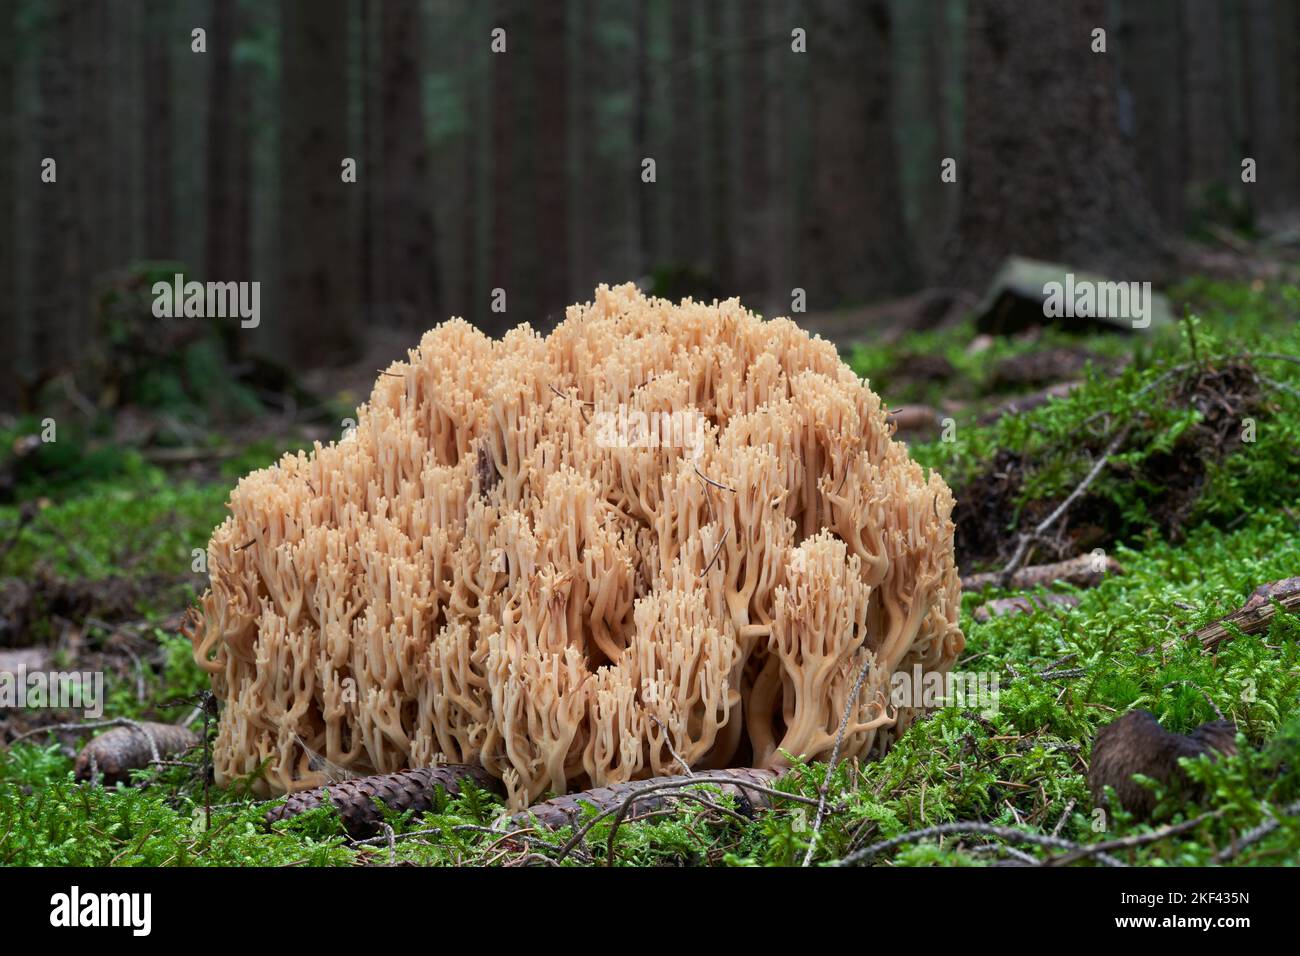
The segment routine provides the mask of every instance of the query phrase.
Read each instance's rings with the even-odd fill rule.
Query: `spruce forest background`
[[[301,368],[351,359],[378,330],[397,330],[399,343],[453,314],[494,332],[526,320],[543,329],[600,283],[639,280],[664,295],[735,296],[765,315],[789,313],[793,288],[805,289],[810,313],[892,299],[923,289],[980,289],[1007,252],[1120,271],[1127,280],[1171,279],[1170,242],[1220,227],[1246,234],[1294,225],[1300,190],[1300,5],[1282,0],[919,0],[493,0],[280,0],[5,0],[0,5],[0,311],[7,346],[0,355],[0,396],[10,408],[35,406],[34,392],[112,339],[102,299],[142,263],[177,263],[188,279],[262,282],[262,325],[229,336],[235,349]],[[43,158],[57,159],[57,185],[40,181]],[[1242,158],[1258,162],[1257,183],[1242,184]],[[869,313],[851,331],[864,338],[878,332]],[[507,312],[491,311],[493,288],[507,290]],[[1107,30],[1105,54],[1090,50],[1094,28]],[[956,182],[941,182],[941,162],[956,159]],[[342,182],[342,159],[356,159],[356,182]],[[506,52],[492,52],[492,30],[505,29]],[[655,160],[655,183],[642,182],[643,159]],[[194,29],[203,28],[205,53],[194,52]]]

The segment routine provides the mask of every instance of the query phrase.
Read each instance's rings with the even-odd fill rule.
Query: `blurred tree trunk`
[[[75,55],[78,118],[77,125],[77,161],[81,185],[77,240],[84,250],[83,273],[78,278],[78,307],[73,316],[75,342],[72,352],[79,355],[84,346],[94,342],[94,297],[102,277],[112,265],[117,249],[111,244],[110,197],[114,188],[109,147],[111,111],[110,94],[114,77],[109,67],[111,16],[108,6],[95,0],[81,0],[75,9],[77,43]]]
[[[156,259],[175,259],[177,252],[173,240],[172,171],[172,147],[173,129],[170,49],[172,42],[185,42],[188,34],[172,32],[169,0],[147,0],[142,27],[144,34],[144,122],[141,130],[144,179],[145,256]]]
[[[769,256],[776,240],[772,215],[774,210],[772,157],[768,142],[778,132],[773,121],[774,98],[768,71],[770,55],[767,34],[775,19],[772,0],[746,3],[741,28],[750,40],[738,56],[740,77],[738,181],[734,196],[736,229],[734,233],[736,288],[727,290],[727,295],[740,294],[747,306],[763,312],[767,307],[771,281]]]
[[[701,146],[704,136],[702,100],[698,86],[701,70],[697,55],[694,17],[699,7],[693,0],[673,0],[671,8],[671,55],[668,82],[672,112],[671,167],[666,173],[670,188],[672,252],[676,265],[700,269],[706,256],[703,242],[707,237],[700,228],[700,217],[704,205]]]
[[[905,290],[913,281],[914,271],[907,246],[897,165],[891,99],[889,10],[885,0],[816,0],[809,17],[808,46],[812,132],[810,198],[806,219],[801,226],[803,259],[800,285],[807,289],[811,309],[889,296]]]
[[[290,333],[289,348],[304,366],[341,358],[356,344],[356,245],[345,190],[353,187],[341,181],[342,162],[347,154],[346,0],[286,0],[282,8],[281,53],[280,245],[283,257],[283,311]]]
[[[599,152],[599,121],[598,98],[602,69],[602,49],[597,29],[595,0],[573,0],[573,40],[570,49],[573,131],[571,147],[581,186],[572,193],[571,211],[572,215],[570,262],[571,283],[581,301],[590,298],[601,269],[597,254],[601,182]]]
[[[367,0],[358,0],[356,8],[356,26],[358,34],[359,66],[359,136],[356,148],[359,168],[364,171],[356,185],[358,193],[358,273],[357,282],[359,314],[368,326],[383,320],[379,313],[378,271],[381,267],[377,260],[376,246],[380,212],[380,206],[376,198],[379,190],[379,164],[377,152],[380,107],[378,85],[376,78],[375,4]]]
[[[655,245],[655,212],[654,193],[659,183],[647,183],[642,180],[642,164],[647,157],[656,160],[656,174],[665,157],[657,154],[650,140],[650,127],[651,93],[649,0],[634,0],[634,33],[636,74],[634,117],[635,169],[635,184],[637,200],[638,271],[642,274],[650,274],[661,264],[657,261],[658,251]]]
[[[375,223],[374,265],[379,314],[395,327],[417,331],[435,324],[440,305],[435,219],[431,203],[430,155],[422,103],[421,46],[424,38],[419,4],[411,2],[383,2],[378,5],[380,25],[378,150],[374,158],[373,189],[378,213]]]
[[[934,187],[936,172],[944,158],[955,157],[956,145],[952,127],[946,67],[953,54],[949,36],[947,3],[933,1],[922,5],[923,18],[922,57],[919,67],[922,73],[923,97],[932,134],[923,167],[923,185],[918,212],[921,238],[916,246],[928,273],[932,273],[955,208],[955,190]]]
[[[506,30],[507,52],[493,52],[490,57],[492,174],[490,284],[492,290],[503,289],[507,295],[507,309],[510,302],[509,296],[518,294],[518,287],[513,284],[513,250],[514,205],[518,198],[512,160],[515,126],[514,65],[521,39],[516,29],[520,19],[512,0],[499,0],[492,27]],[[512,325],[507,313],[491,312],[487,302],[475,307],[487,318],[482,327],[490,334],[498,335]]]
[[[1124,5],[1124,24],[1119,32],[1120,42],[1111,55],[1116,55],[1120,72],[1131,100],[1133,126],[1131,136],[1139,169],[1152,202],[1164,222],[1173,229],[1181,227],[1185,219],[1187,172],[1187,159],[1184,146],[1186,121],[1184,77],[1184,47],[1181,30],[1183,0],[1132,0]]]
[[[729,57],[713,55],[707,60],[710,77],[709,91],[710,163],[709,189],[712,214],[712,271],[718,286],[724,290],[732,290],[735,286],[731,205],[734,149],[729,127],[731,111],[729,107],[730,84],[728,80]],[[718,0],[706,6],[706,34],[715,44],[728,35],[732,25],[728,16],[730,6]]]
[[[948,250],[952,276],[959,285],[981,288],[1006,255],[1014,253],[1109,272],[1126,279],[1154,279],[1167,247],[1122,137],[1117,116],[1117,89],[1111,70],[1111,54],[1092,53],[1092,29],[1106,25],[1104,0],[1081,0],[1067,4],[1042,3],[1037,0],[971,0],[968,17],[966,108],[964,156],[958,170],[961,206]]]
[[[537,135],[534,156],[536,199],[534,247],[544,253],[536,258],[539,318],[549,324],[562,320],[569,300],[569,234],[568,91],[566,2],[553,0],[534,7],[533,61],[537,87]]]
[[[208,42],[209,53],[212,58],[212,74],[209,92],[207,172],[207,278],[216,281],[246,281],[251,279],[249,249],[251,194],[251,156],[248,128],[250,101],[246,71],[233,62],[234,47],[242,28],[239,3],[218,1],[214,3]]]
[[[487,306],[487,271],[486,241],[488,234],[483,210],[488,205],[487,172],[484,161],[488,145],[482,120],[487,102],[483,80],[491,53],[481,44],[466,46],[465,108],[466,112],[465,177],[468,184],[464,205],[462,230],[465,253],[468,259],[464,283],[465,315],[481,315]],[[477,37],[486,34],[490,21],[481,5],[473,5],[469,28]]]
[[[84,264],[80,242],[78,221],[82,171],[77,168],[76,89],[71,58],[60,53],[75,49],[76,23],[73,0],[50,0],[42,6],[41,47],[37,79],[40,105],[36,133],[39,158],[55,160],[58,179],[54,182],[41,181],[42,168],[25,170],[25,178],[35,193],[35,272],[32,295],[33,349],[38,376],[68,367],[78,300],[78,285]]]
[[[1186,0],[1182,5],[1183,20],[1182,47],[1185,55],[1183,80],[1186,93],[1186,149],[1188,183],[1194,207],[1203,206],[1211,189],[1225,188],[1233,165],[1229,140],[1228,79],[1225,63],[1226,27],[1220,0]]]
[[[21,314],[17,281],[18,258],[17,153],[19,141],[19,117],[16,90],[16,8],[12,5],[0,6],[0,248],[6,251],[0,255],[0,328],[5,329],[6,347],[0,350],[0,410],[8,411],[15,408],[20,397],[18,385],[27,339],[25,317]],[[34,170],[24,170],[30,182],[35,182]]]
[[[1293,187],[1296,166],[1300,163],[1300,158],[1290,151],[1290,118],[1283,111],[1284,102],[1277,40],[1285,24],[1285,15],[1276,0],[1246,0],[1243,12],[1243,85],[1246,106],[1244,120],[1247,131],[1246,154],[1257,161],[1257,181],[1244,189],[1256,217],[1278,212],[1294,200]]]

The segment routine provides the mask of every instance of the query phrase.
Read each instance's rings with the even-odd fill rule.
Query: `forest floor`
[[[965,588],[961,622],[968,643],[956,670],[993,675],[1000,689],[993,707],[942,706],[920,719],[881,760],[798,764],[774,786],[795,797],[747,817],[718,801],[682,801],[669,812],[635,823],[601,819],[571,848],[571,830],[508,835],[491,828],[503,808],[497,797],[471,788],[417,819],[392,817],[394,836],[359,845],[345,837],[330,810],[318,810],[266,828],[266,800],[210,786],[203,747],[135,774],[131,783],[107,788],[74,779],[72,757],[94,728],[44,730],[82,717],[53,709],[0,712],[0,865],[342,865],[437,864],[797,865],[841,862],[887,865],[1022,863],[1194,865],[1279,863],[1300,858],[1300,617],[1281,612],[1257,632],[1230,627],[1211,647],[1186,637],[1241,607],[1259,586],[1300,574],[1300,288],[1263,281],[1244,284],[1199,281],[1175,289],[1174,303],[1193,317],[1148,338],[1042,332],[1006,339],[981,338],[968,323],[843,353],[894,410],[917,459],[944,476],[958,497],[958,551],[963,574],[1100,552],[1123,568],[1088,588],[1054,584],[1040,590],[1069,596],[1031,613],[989,616],[985,604],[1022,591]],[[234,478],[320,436],[320,423],[293,430],[277,420],[166,455],[94,441],[33,467],[6,462],[9,504],[0,505],[0,668],[102,671],[108,675],[103,718],[179,722],[192,716],[208,684],[177,625],[205,581],[193,558],[220,520]],[[1153,787],[1156,808],[1149,818],[1095,809],[1087,781],[1097,729],[1135,707],[1151,711],[1169,731],[1183,733],[1220,717],[1235,721],[1241,737],[1235,756],[1186,760],[1191,789]],[[41,425],[17,420],[0,437],[12,459]],[[332,404],[319,418],[332,424],[354,394]],[[825,784],[827,813],[818,827],[812,806]],[[1042,534],[1026,535],[1062,509]]]

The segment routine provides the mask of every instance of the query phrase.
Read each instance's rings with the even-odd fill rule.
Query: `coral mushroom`
[[[648,299],[627,285],[600,289],[545,338],[522,325],[495,342],[460,319],[443,323],[380,377],[352,435],[242,478],[209,545],[211,583],[193,627],[194,653],[224,704],[213,758],[218,781],[253,775],[262,791],[292,791],[326,784],[325,762],[362,774],[471,761],[503,781],[516,807],[543,795],[696,768],[783,765],[793,757],[826,757],[848,712],[842,753],[859,756],[886,748],[916,715],[889,700],[890,677],[899,669],[949,670],[962,647],[950,491],[936,474],[928,477],[892,436],[878,397],[841,362],[832,344],[809,336],[788,319],[761,320],[732,300],[711,305]]]

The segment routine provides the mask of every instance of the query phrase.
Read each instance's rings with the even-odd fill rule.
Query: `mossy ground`
[[[1300,291],[1195,282],[1178,291],[1201,317],[1152,340],[1046,338],[1127,365],[1121,372],[1092,370],[1071,397],[985,426],[974,424],[983,410],[1007,396],[992,393],[988,356],[968,356],[969,328],[909,338],[887,349],[862,349],[847,357],[893,403],[962,398],[953,440],[914,445],[914,454],[959,490],[976,479],[999,452],[1016,454],[1023,471],[1004,521],[1010,539],[1043,501],[1060,501],[1079,481],[1108,437],[1127,427],[1131,436],[1090,491],[1087,508],[1119,517],[1104,529],[1104,548],[1126,571],[1079,595],[1078,607],[975,623],[971,612],[989,594],[964,596],[962,621],[969,645],[957,668],[996,676],[1000,691],[995,708],[944,707],[914,726],[884,759],[835,767],[813,860],[823,864],[906,832],[956,821],[978,821],[1089,846],[1197,820],[1178,832],[1112,852],[1124,862],[1155,865],[1214,864],[1237,837],[1276,818],[1279,826],[1226,861],[1239,866],[1300,860],[1300,814],[1280,812],[1300,800],[1300,618],[1279,615],[1266,633],[1235,636],[1210,654],[1180,637],[1240,606],[1258,585],[1300,573],[1300,364],[1247,357],[1261,353],[1300,355]],[[429,831],[393,844],[351,845],[325,810],[265,830],[263,805],[239,790],[204,789],[201,759],[140,774],[139,785],[108,790],[74,782],[66,748],[29,739],[0,753],[0,863],[15,865],[199,865],[516,864],[556,861],[571,831],[508,840],[488,828],[502,806],[489,795],[473,791],[418,819],[394,820],[396,832]],[[165,472],[127,456],[101,474],[26,493],[26,499],[0,508],[1,575],[160,580],[138,604],[134,621],[78,622],[90,647],[124,626],[156,647],[141,669],[110,675],[106,716],[177,720],[191,709],[204,684],[183,640],[161,625],[203,586],[190,561],[224,513],[229,478],[177,484]],[[631,824],[598,823],[564,862],[630,865],[784,865],[801,863],[812,833],[813,810],[793,801],[747,821],[685,800],[672,814]],[[1085,776],[1096,728],[1135,706],[1154,712],[1169,731],[1185,732],[1220,713],[1238,723],[1244,741],[1237,756],[1186,768],[1204,786],[1192,803],[1170,794],[1150,821],[1095,814]],[[1207,458],[1202,481],[1174,529],[1156,519],[1161,471],[1142,464],[1188,451],[1180,445],[1206,418],[1168,389],[1174,367],[1198,374],[1245,361],[1264,378],[1253,436]],[[1041,860],[1059,852],[987,835],[917,839],[880,853],[871,862],[898,865],[981,865],[1022,852]],[[944,354],[955,371],[948,383],[910,383],[891,394],[888,373],[899,355]],[[799,765],[777,787],[816,798],[827,766]],[[264,443],[228,466],[242,471],[275,457]],[[1041,341],[996,343],[1000,355],[1044,348]]]

